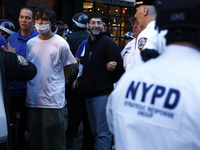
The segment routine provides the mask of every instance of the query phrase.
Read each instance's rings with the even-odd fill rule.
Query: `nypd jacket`
[[[199,112],[200,104],[200,91],[199,93],[200,85],[200,70],[196,68],[200,67],[200,52],[196,49],[187,46],[175,45],[169,45],[166,49],[158,58],[152,59],[145,63],[136,67],[132,68],[127,72],[124,75],[120,80],[116,88],[110,96],[107,105],[107,120],[110,131],[114,134],[115,140],[115,148],[118,150],[166,150],[200,150],[200,141],[199,143],[200,135],[200,110]]]
[[[10,96],[9,95],[10,89],[9,90],[10,82],[14,80],[21,81],[26,81],[30,80],[35,77],[36,73],[37,73],[37,69],[36,69],[35,65],[28,61],[23,57],[19,55],[14,53],[10,53],[2,51],[0,51],[0,70],[2,78],[1,82],[4,86],[5,92],[7,96],[6,97]],[[6,99],[5,97],[4,101]]]
[[[83,90],[87,97],[94,97],[109,94],[113,89],[113,84],[120,78],[123,73],[124,72],[122,59],[120,53],[120,49],[108,34],[104,32],[99,35],[96,39],[92,41],[90,37],[85,47],[85,54],[83,58],[83,71],[82,78],[80,84],[80,86]],[[117,62],[117,66],[113,72],[107,70],[106,65],[109,61],[115,61]]]
[[[10,128],[9,115],[9,109],[8,111],[9,104],[10,86],[10,81],[15,80],[24,81],[31,80],[36,75],[37,71],[35,65],[28,61],[23,57],[14,53],[10,53],[0,50],[0,82],[2,86],[1,91],[4,103],[7,116],[8,133],[9,131],[10,133],[9,126]],[[8,135],[10,135],[9,133]],[[10,143],[10,140],[9,141]]]

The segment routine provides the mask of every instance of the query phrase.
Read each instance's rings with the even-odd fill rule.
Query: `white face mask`
[[[50,29],[50,24],[35,24],[35,27],[38,32],[42,34],[43,34],[47,33]]]

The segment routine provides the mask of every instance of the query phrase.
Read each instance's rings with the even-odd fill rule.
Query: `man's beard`
[[[102,29],[100,28],[95,28],[92,30],[91,28],[90,30],[90,34],[95,37],[98,36],[101,32],[102,34]],[[95,31],[93,30],[97,30],[98,31]],[[93,33],[93,31],[94,31],[94,32]],[[97,33],[97,34],[96,35],[96,33]]]

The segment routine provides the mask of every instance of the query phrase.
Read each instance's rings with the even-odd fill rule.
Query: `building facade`
[[[57,15],[57,20],[61,20],[69,25],[70,29],[72,26],[72,18],[76,13],[83,12],[88,15],[93,12],[97,12],[101,14],[109,20],[108,27],[110,31],[114,41],[119,45],[117,46],[123,47],[123,37],[126,32],[131,31],[132,31],[132,25],[129,21],[129,18],[133,16],[133,2],[129,2],[122,0],[16,0],[0,0],[0,17],[3,18],[9,19],[14,22],[15,26],[16,24],[17,29],[19,28],[18,21],[19,12],[20,8],[24,5],[26,5],[30,6],[34,8],[43,5],[48,6],[54,9]]]

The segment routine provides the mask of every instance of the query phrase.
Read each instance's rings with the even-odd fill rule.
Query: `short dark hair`
[[[52,25],[52,26],[56,24],[56,16],[55,11],[50,8],[45,6],[42,6],[37,8],[36,7],[34,15],[34,19],[37,20],[40,18],[44,20],[50,20],[50,21]]]
[[[92,18],[100,18],[103,23],[103,16],[101,14],[97,13],[91,13],[88,18],[88,24]]]
[[[21,12],[22,9],[27,9],[31,11],[32,13],[32,19],[34,19],[34,9],[32,7],[24,5],[24,6],[21,7],[19,12]]]

